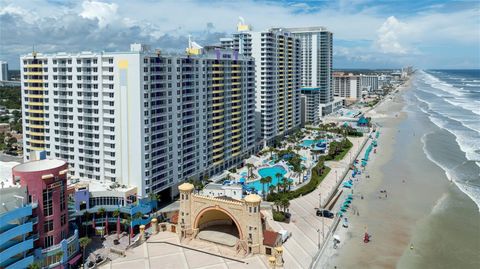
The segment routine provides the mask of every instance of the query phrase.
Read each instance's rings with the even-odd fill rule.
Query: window
[[[60,210],[61,212],[65,210],[66,206],[65,199],[65,195],[64,186],[62,186],[64,185],[60,186]]]
[[[50,236],[46,236],[44,239],[44,247],[47,248],[53,245],[53,237],[51,234]]]
[[[47,220],[49,221],[45,221],[44,224],[44,233],[47,233],[53,230],[53,220]]]
[[[43,210],[44,216],[49,216],[53,214],[53,200],[52,193],[53,195],[53,190],[50,189],[49,191],[48,189],[43,191],[43,202],[44,208]]]
[[[62,215],[61,216],[61,226],[64,226],[66,223],[66,215],[64,214]]]

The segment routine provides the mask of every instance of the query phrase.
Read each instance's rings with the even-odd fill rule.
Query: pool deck
[[[270,210],[261,211],[266,217],[268,225],[275,230],[285,229],[293,234],[284,244],[284,268],[309,268],[309,267],[318,251],[318,245],[323,244],[322,235],[322,218],[316,216],[316,210],[319,206],[319,197],[322,196],[322,207],[328,202],[328,198],[336,190],[339,183],[344,180],[345,176],[348,171],[351,160],[362,150],[361,146],[369,136],[358,138],[348,137],[353,145],[351,153],[347,154],[343,160],[326,162],[326,166],[330,167],[331,171],[314,191],[306,195],[290,201],[289,211],[292,215],[290,224],[274,221]],[[323,218],[324,222],[323,229],[325,237],[333,223],[333,219]]]

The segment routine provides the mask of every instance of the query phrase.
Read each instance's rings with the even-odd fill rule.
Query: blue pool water
[[[299,146],[304,147],[309,147],[313,144],[321,143],[325,143],[327,141],[325,140],[316,140],[306,139],[304,140],[303,141],[303,142],[299,144]]]
[[[265,177],[269,176],[272,178],[272,182],[269,184],[265,184],[265,191],[269,191],[268,190],[269,185],[273,185],[275,186],[277,185],[279,180],[275,175],[278,173],[282,174],[283,177],[287,172],[282,166],[277,165],[277,166],[270,167],[266,168],[262,168],[258,171],[261,177]],[[254,188],[260,193],[262,192],[263,184],[259,182],[261,181],[259,180],[255,181],[254,181],[247,184],[248,187],[252,187]]]

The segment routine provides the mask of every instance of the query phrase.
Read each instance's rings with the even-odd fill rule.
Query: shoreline
[[[349,228],[339,227],[334,233],[342,239],[338,248],[333,250],[332,243],[328,243],[327,249],[315,268],[403,268],[478,268],[480,260],[480,243],[473,235],[480,234],[480,218],[475,202],[447,177],[445,171],[429,158],[424,149],[425,141],[421,139],[426,135],[437,130],[428,117],[418,113],[415,103],[411,103],[417,81],[400,90],[371,113],[373,122],[379,123],[381,133],[377,153],[372,155],[365,172],[354,186],[355,198],[346,215],[349,221]],[[435,143],[440,149],[454,137],[447,133],[438,141],[438,132]],[[365,228],[372,237],[369,243],[362,242]],[[388,198],[383,196],[381,190],[387,190]],[[359,200],[360,195],[365,198]]]
[[[359,220],[366,218],[364,216],[372,214],[369,208],[360,204],[360,201],[364,202],[370,198],[366,197],[374,193],[374,199],[383,200],[378,197],[374,190],[381,188],[385,175],[382,168],[391,161],[394,155],[393,148],[396,142],[393,138],[397,133],[397,126],[406,119],[407,115],[403,110],[405,103],[402,94],[411,88],[410,80],[404,85],[403,85],[386,97],[374,107],[366,112],[366,116],[371,116],[373,123],[378,124],[380,133],[378,143],[377,154],[370,154],[370,159],[360,179],[357,179],[353,192],[355,198],[350,209],[344,217],[347,217],[349,221],[349,228],[345,229],[340,224],[333,233],[341,238],[341,242],[337,250],[333,249],[329,243],[326,247],[325,253],[321,256],[316,264],[315,268],[332,268],[338,264],[342,268],[348,268],[353,266],[368,267],[372,267],[371,263],[362,264],[360,257],[365,257],[363,251],[354,251],[350,250],[345,253],[342,249],[344,245],[361,242],[365,231],[375,230],[377,225],[372,223],[368,224],[370,220]],[[391,255],[396,256],[395,262],[402,255],[404,247],[398,247]],[[406,237],[403,235],[393,235],[398,242],[403,241],[400,245],[407,246],[409,241],[398,239]],[[394,267],[394,263],[382,261],[382,267]],[[349,256],[346,263],[342,264],[345,256]],[[364,154],[366,147],[359,153]],[[365,200],[361,199],[362,196],[365,196]],[[396,225],[394,222],[389,225]],[[365,178],[367,174],[370,178]],[[384,248],[389,246],[380,246]]]

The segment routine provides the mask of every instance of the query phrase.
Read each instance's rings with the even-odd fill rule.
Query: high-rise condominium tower
[[[208,176],[238,164],[247,153],[252,153],[255,141],[255,102],[255,64],[252,58],[227,49],[216,48],[194,49],[185,55],[162,55],[160,51],[152,52],[146,45],[132,44],[130,52],[84,52],[76,54],[62,53],[47,55],[33,53],[21,58],[24,140],[24,153],[27,161],[35,151],[45,151],[48,157],[64,159],[69,163],[72,176],[102,181],[115,181],[125,185],[137,186],[139,194],[164,191],[171,195],[175,193],[179,182],[192,177]]]
[[[241,54],[247,56],[252,56],[255,58],[256,70],[256,127],[258,139],[263,139],[266,143],[270,143],[276,137],[287,133],[300,125],[300,101],[299,97],[300,79],[300,44],[299,40],[293,37],[289,32],[282,29],[271,29],[264,31],[257,32],[251,31],[250,26],[246,25],[241,22],[238,26],[238,33],[235,33],[231,39],[221,39],[222,46],[232,48]]]
[[[320,116],[324,116],[331,113],[334,109],[333,100],[334,102],[334,97],[332,87],[332,64],[333,60],[332,53],[333,46],[332,37],[332,33],[323,27],[302,27],[300,28],[287,28],[286,31],[290,31],[292,35],[300,40],[301,48],[301,86],[308,88],[318,88],[320,95],[320,104],[314,108],[320,110]],[[314,115],[314,112],[309,113]]]

